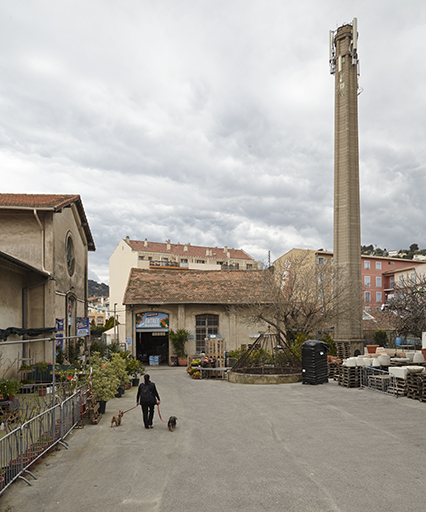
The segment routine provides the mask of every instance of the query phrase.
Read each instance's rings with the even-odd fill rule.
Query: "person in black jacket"
[[[142,408],[143,418],[144,425],[146,429],[153,428],[153,421],[154,409],[156,404],[160,404],[160,398],[154,383],[150,381],[150,377],[147,373],[144,377],[144,382],[139,385],[136,401],[138,406],[140,404]]]

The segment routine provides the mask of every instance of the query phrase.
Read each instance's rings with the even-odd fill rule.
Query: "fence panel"
[[[396,383],[395,376],[387,371],[372,367],[362,367],[361,380],[361,386],[381,392],[393,395],[394,397],[398,396],[396,392]]]
[[[83,415],[85,411],[85,406],[87,398],[87,386],[83,386],[78,388],[75,394],[62,402],[61,407],[61,439],[64,440],[71,430],[77,425],[80,420],[82,421]]]
[[[22,470],[21,449],[21,442],[20,429],[15,429],[2,438],[0,444],[0,494],[14,481],[17,479]]]
[[[26,422],[20,427],[10,432],[0,440],[0,495],[16,478],[21,478],[30,484],[23,475],[28,472],[31,476],[30,470],[35,464],[39,463],[44,455],[53,449],[55,445],[63,440],[80,420],[84,412],[86,402],[89,391],[85,385],[77,389],[76,393],[63,402],[47,410]]]

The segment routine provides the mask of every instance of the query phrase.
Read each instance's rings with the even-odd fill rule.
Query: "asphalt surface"
[[[171,415],[178,416],[178,426],[172,434],[165,423],[161,423],[156,412],[153,430],[144,430],[140,407],[126,414],[120,427],[109,427],[112,415],[135,406],[136,387],[128,390],[122,398],[111,400],[100,423],[76,430],[67,438],[69,449],[62,448],[43,460],[33,472],[37,477],[31,488],[22,479],[13,484],[0,499],[0,512],[148,511],[152,512],[191,511],[252,511],[319,512],[332,511],[417,512],[425,509],[424,501],[426,448],[425,430],[426,404],[406,398],[396,398],[367,389],[346,389],[333,382],[317,386],[297,384],[265,385],[232,384],[221,380],[191,380],[183,368],[156,367],[148,369],[161,397],[160,410],[164,420]]]

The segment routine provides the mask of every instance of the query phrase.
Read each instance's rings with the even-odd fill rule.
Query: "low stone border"
[[[274,374],[270,375],[262,374],[246,374],[229,371],[227,373],[227,380],[232,383],[253,384],[276,384],[291,383],[302,382],[302,374],[300,373],[284,375],[280,374]]]

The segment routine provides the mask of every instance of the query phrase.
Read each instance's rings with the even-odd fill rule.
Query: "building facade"
[[[94,251],[95,247],[80,196],[75,195],[11,194],[0,194],[0,250],[3,254],[2,288],[8,291],[0,296],[0,330],[6,330],[10,327],[22,329],[44,329],[57,330],[60,337],[66,338],[77,334],[77,318],[87,316],[87,297],[88,251]],[[40,360],[51,361],[53,348],[52,342],[41,342],[28,345],[9,345],[4,347],[3,354],[8,360],[30,359],[35,362]],[[14,270],[5,268],[5,258],[15,259]],[[23,338],[16,333],[7,337],[7,341],[16,341]],[[26,275],[22,272],[26,266],[29,270]],[[17,271],[20,264],[21,272]]]
[[[118,320],[121,324],[125,323],[125,309],[123,305],[123,299],[131,268],[151,269],[176,271],[180,269],[193,270],[221,270],[225,269],[240,270],[255,270],[259,268],[259,264],[243,250],[225,247],[221,248],[196,246],[189,244],[172,244],[170,240],[164,243],[151,242],[146,239],[142,241],[131,240],[128,236],[120,241],[109,260],[110,313],[113,314],[114,306]]]
[[[254,321],[249,308],[260,296],[262,285],[262,271],[189,271],[179,270],[172,272],[165,270],[149,270],[132,268],[124,298],[126,309],[126,337],[130,342],[132,353],[139,359],[146,363],[150,355],[160,355],[163,362],[168,362],[173,352],[168,336],[169,329],[185,329],[191,333],[186,348],[188,355],[204,353],[206,338],[219,337],[224,340],[225,351],[237,349],[252,343],[267,327],[266,323]]]

